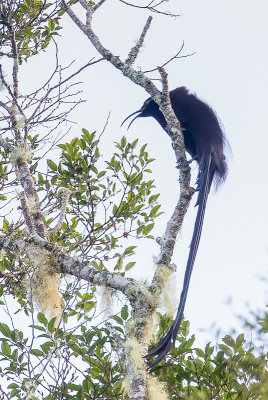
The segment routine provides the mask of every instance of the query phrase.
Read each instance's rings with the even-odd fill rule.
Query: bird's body
[[[197,201],[198,209],[184,278],[183,288],[176,317],[170,329],[167,334],[160,342],[147,356],[148,359],[157,356],[156,360],[149,366],[151,368],[164,358],[169,351],[172,342],[174,343],[182,320],[190,279],[201,235],[202,228],[207,199],[211,187],[212,181],[218,185],[223,182],[226,177],[227,171],[227,165],[225,159],[224,150],[225,138],[217,117],[213,110],[205,103],[192,94],[184,87],[180,87],[170,92],[171,104],[176,116],[180,122],[184,138],[185,148],[191,157],[196,160],[199,166],[199,172],[197,180],[197,185],[198,197]],[[157,120],[163,129],[167,130],[167,124],[165,119],[157,104],[150,97],[144,103],[141,109],[127,117],[139,113],[131,122],[129,127],[135,119],[139,117],[147,117],[151,116]]]

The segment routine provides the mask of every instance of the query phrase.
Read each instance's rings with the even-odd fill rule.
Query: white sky
[[[267,300],[267,288],[257,277],[267,274],[267,193],[267,108],[268,70],[267,41],[268,37],[267,22],[268,0],[248,1],[234,0],[175,0],[166,4],[166,8],[183,16],[176,19],[153,14],[153,22],[141,54],[136,63],[142,69],[150,69],[165,62],[177,52],[184,40],[185,54],[196,52],[194,56],[172,62],[168,67],[170,89],[184,85],[195,92],[215,109],[225,127],[225,131],[232,149],[233,157],[230,161],[230,172],[226,183],[216,196],[211,195],[209,199],[202,238],[191,282],[186,309],[186,318],[190,319],[193,332],[201,328],[209,329],[213,321],[226,332],[236,324],[234,313],[245,312],[245,302],[263,310]],[[178,172],[168,136],[154,120],[149,118],[137,120],[128,132],[119,126],[126,116],[139,108],[148,96],[141,88],[136,86],[105,61],[92,67],[81,74],[86,102],[71,115],[79,124],[71,133],[78,137],[83,126],[90,131],[101,131],[110,110],[111,116],[105,137],[107,144],[104,154],[109,154],[113,142],[125,134],[129,140],[140,139],[140,143],[148,143],[149,152],[156,160],[152,166],[160,198],[165,215],[158,219],[155,236],[161,235],[178,197]],[[142,10],[127,7],[114,0],[108,0],[95,16],[94,27],[104,45],[124,59],[139,36],[148,15]],[[66,17],[62,37],[59,42],[61,63],[65,65],[76,58],[76,69],[97,54],[87,39]],[[178,267],[178,296],[183,275],[196,212],[192,203],[177,244],[173,260]],[[53,50],[33,58],[23,67],[24,81],[27,88],[44,79],[54,66]],[[158,253],[157,245],[148,242],[145,248],[139,250],[139,267],[135,271],[135,277],[150,278],[154,267],[152,257]],[[233,300],[231,307],[225,304],[230,295]],[[205,333],[204,340],[209,338]]]

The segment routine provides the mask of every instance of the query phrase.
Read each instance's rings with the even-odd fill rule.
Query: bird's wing
[[[183,314],[188,291],[191,276],[201,236],[202,229],[207,200],[214,174],[215,170],[213,163],[211,151],[210,153],[203,156],[199,164],[199,172],[197,180],[197,186],[198,196],[196,205],[198,205],[198,209],[192,238],[190,246],[189,254],[184,277],[183,287],[180,298],[177,314],[170,329],[166,335],[153,350],[145,356],[149,360],[157,355],[157,357],[149,367],[151,369],[161,361],[169,352],[172,342],[175,343],[176,337],[179,330]]]

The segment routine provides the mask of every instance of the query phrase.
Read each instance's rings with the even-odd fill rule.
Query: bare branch
[[[178,14],[174,14],[170,12],[161,11],[157,9],[157,7],[164,3],[167,0],[161,0],[155,3],[154,5],[154,0],[150,1],[146,6],[141,6],[127,2],[124,0],[118,0],[122,3],[128,6],[134,7],[135,8],[146,9],[150,11],[155,13],[164,15],[172,17],[180,17],[180,15]]]
[[[25,275],[25,272],[19,272],[14,274],[10,273],[6,273],[2,271],[0,273],[0,278],[4,277],[5,278],[17,278],[22,276]]]
[[[131,50],[126,61],[125,60],[126,65],[131,66],[135,61],[139,52],[139,51],[143,44],[145,37],[146,34],[149,28],[152,21],[152,17],[150,15],[147,20],[142,33],[137,43]]]
[[[8,153],[10,153],[14,150],[14,146],[13,146],[5,140],[0,136],[0,146],[4,148],[4,150]]]
[[[60,79],[60,80],[57,84],[53,86],[48,89],[43,97],[37,102],[37,106],[31,115],[28,119],[28,121],[30,121],[34,118],[44,102],[47,101],[51,92],[58,88],[60,88],[63,84],[67,82],[77,75],[86,68],[99,62],[104,60],[104,58],[101,58],[95,61],[91,61],[95,58],[92,58],[89,62],[80,68],[72,74],[63,80]],[[42,110],[40,113],[42,113],[53,106],[53,104],[50,104],[48,108]],[[57,96],[56,99],[56,104],[60,103],[59,102],[59,96]],[[56,66],[55,72],[57,71],[58,67]],[[49,81],[45,84],[46,86],[49,82]],[[58,117],[59,116],[55,117],[58,118]]]
[[[35,184],[28,165],[29,150],[28,148],[20,145],[16,147],[15,146],[10,156],[10,158],[15,167],[18,168],[19,175],[21,184],[24,190],[27,199],[27,203],[29,208],[29,213],[31,217],[36,231],[40,236],[44,237],[45,233],[45,228],[41,212],[39,199],[36,191]]]
[[[10,109],[6,104],[1,101],[0,102],[0,106],[4,108],[8,113],[10,113]]]
[[[161,76],[162,84],[162,97],[161,102],[167,104],[171,105],[170,100],[168,86],[168,76],[166,72],[163,67],[158,67],[158,70]]]
[[[108,115],[107,117],[103,128],[102,131],[99,136],[99,141],[100,139],[104,133],[108,125],[111,112],[109,111]]]
[[[64,194],[62,201],[61,210],[58,222],[54,228],[50,231],[50,236],[52,236],[58,232],[61,228],[66,214],[66,210],[70,196],[76,192],[67,189]]]
[[[16,90],[14,85],[13,91],[9,84],[5,81],[4,75],[2,70],[2,66],[0,63],[0,79],[4,86],[7,90],[12,99],[12,106],[10,107],[5,106],[1,104],[3,108],[8,109],[9,118],[10,118],[13,130],[14,130],[15,136],[18,141],[21,141],[20,129],[19,128],[18,129],[16,112],[18,111],[23,119],[24,120],[24,124],[25,134],[27,134],[28,130],[28,121],[19,103],[18,98],[18,93],[15,91],[18,90],[18,84]],[[13,81],[14,79],[14,68],[13,70]],[[16,68],[18,68],[18,64],[16,64]],[[18,72],[17,70],[16,75]]]
[[[136,84],[143,87],[152,97],[158,104],[160,100],[160,93],[159,91],[149,78],[148,78],[141,72],[135,70],[121,61],[119,57],[114,55],[107,49],[103,46],[99,39],[95,34],[91,28],[83,24],[73,11],[66,3],[64,0],[62,2],[64,8],[70,17],[88,38],[99,53],[116,68],[118,69],[126,76],[130,79]]]
[[[160,244],[161,252],[158,259],[157,264],[161,264],[170,265],[171,259],[172,257],[177,235],[182,225],[185,213],[187,210],[190,203],[192,197],[195,192],[193,188],[187,193],[181,194],[173,213],[170,219],[167,224],[165,233],[160,240]]]
[[[93,8],[94,12],[105,3],[106,0],[100,0],[98,3],[93,6]]]
[[[163,64],[162,63],[161,67],[164,67],[174,60],[177,59],[185,58],[193,56],[195,53],[196,52],[184,55],[180,55],[184,47],[184,42],[183,42],[180,49],[179,50],[176,54]],[[159,68],[154,68],[150,70],[146,70],[142,72],[144,73],[148,73],[156,71]]]
[[[63,0],[62,3],[68,14],[76,24],[86,35],[98,52],[113,65],[136,84],[143,87],[151,96],[156,103],[158,104],[166,119],[168,126],[168,133],[172,140],[178,166],[182,177],[180,183],[182,184],[181,191],[182,192],[187,188],[189,191],[190,173],[190,169],[185,155],[183,135],[180,130],[180,126],[170,104],[165,106],[161,105],[162,98],[161,93],[152,82],[151,80],[144,75],[141,71],[137,71],[120,60],[119,56],[115,56],[103,46],[91,28],[87,28],[78,18],[70,7]]]
[[[7,251],[10,251],[16,254],[18,254],[20,251],[20,244],[17,243],[19,242],[12,241],[6,238],[1,238],[0,236],[0,250],[3,249]],[[21,245],[24,249],[25,244],[24,241],[21,241]]]
[[[26,225],[27,226],[30,233],[34,232],[34,227],[32,223],[31,218],[30,211],[28,206],[26,197],[24,192],[21,192],[19,195],[22,210]]]
[[[11,24],[10,23],[9,28],[11,35],[12,50],[13,60],[13,84],[14,96],[17,101],[18,97],[18,52],[15,34],[15,32]]]
[[[95,269],[76,259],[65,254],[59,249],[49,242],[45,240],[36,233],[32,233],[24,240],[11,241],[8,239],[0,237],[0,249],[4,249],[12,252],[18,254],[23,251],[24,253],[29,244],[34,244],[41,249],[47,250],[50,254],[54,256],[59,264],[63,272],[77,277],[97,285],[106,286],[121,291],[129,300],[132,305],[136,308],[140,308],[142,303],[144,309],[148,312],[147,309],[151,307],[151,303],[153,300],[146,286],[140,283],[137,283],[134,279],[125,277],[112,273]]]
[[[183,134],[182,136],[180,123],[177,118],[175,114],[171,105],[168,88],[167,74],[163,67],[159,67],[158,69],[161,76],[163,93],[159,105],[159,107],[165,117],[167,124],[167,132],[170,137],[172,141],[172,146],[175,153],[178,168],[180,171],[179,180],[181,192],[181,196],[185,196],[185,194],[188,199],[190,187],[190,168],[188,163],[186,159],[184,143]],[[187,212],[184,210],[184,214]]]
[[[79,0],[79,2],[83,8],[85,8],[87,11],[87,4],[85,0]]]
[[[69,16],[78,27],[86,34],[86,24],[85,26],[82,22],[72,10],[67,4],[64,0],[62,2],[63,9],[67,12],[67,13]],[[92,6],[87,6],[90,7]]]

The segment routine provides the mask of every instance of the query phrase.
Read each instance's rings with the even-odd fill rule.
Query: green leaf
[[[121,316],[123,320],[127,320],[128,316],[128,306],[126,305],[124,305],[121,311]]]
[[[189,333],[190,329],[190,325],[189,321],[185,320],[184,319],[181,325],[180,332],[184,337],[187,337]]]
[[[57,171],[57,165],[51,160],[47,160],[47,163],[50,169],[54,171]]]
[[[144,235],[148,235],[148,234],[153,228],[155,224],[153,223],[152,223],[148,225],[143,228],[143,233]]]
[[[121,270],[123,266],[123,261],[122,257],[119,257],[117,262],[114,268],[114,270]]]
[[[12,398],[16,396],[18,398],[19,398],[20,392],[18,389],[12,389],[11,393],[10,394],[10,398]]]
[[[44,355],[44,354],[41,350],[37,349],[32,349],[31,351],[31,355],[32,354],[39,357],[43,357]]]
[[[9,337],[10,339],[11,335],[11,331],[9,327],[4,323],[0,323],[0,330],[4,336]]]
[[[245,341],[245,336],[244,334],[240,334],[240,336],[239,334],[236,340],[236,345],[237,347],[241,347],[242,345]]]
[[[232,357],[233,353],[231,349],[227,345],[221,344],[219,344],[219,347],[227,356]]]
[[[12,358],[14,362],[15,360],[15,363],[18,359],[18,349],[15,349],[12,354]]]
[[[130,263],[126,264],[125,269],[125,271],[129,271],[132,267],[133,269],[133,266],[137,263],[135,262],[128,262]]]
[[[127,141],[125,136],[121,139],[121,143],[120,143],[123,149],[126,145]]]
[[[123,256],[124,255],[125,256],[134,252],[132,251],[138,246],[130,246],[128,247],[124,250]]]
[[[149,197],[149,204],[151,204],[157,201],[157,200],[160,195],[161,194],[155,194],[157,195],[153,195]]]
[[[222,340],[225,344],[232,347],[233,348],[234,348],[236,343],[235,342],[233,338],[232,338],[228,335],[226,335]]]
[[[99,178],[103,177],[106,173],[106,171],[100,171],[97,177]]]
[[[136,139],[131,143],[131,147],[133,150],[136,146],[138,142],[138,139]]]
[[[195,334],[194,336],[193,334],[189,340],[187,340],[186,345],[188,348],[192,348],[191,347],[195,340]]]
[[[3,341],[1,346],[2,352],[4,355],[9,356],[11,354],[11,350],[10,346],[7,341]]]
[[[156,216],[158,211],[161,206],[162,205],[157,205],[153,207],[150,212],[150,216],[153,218]]]
[[[64,15],[65,11],[66,10],[62,9],[58,12],[58,16],[60,16]]]
[[[195,351],[198,357],[204,357],[205,355],[204,351],[202,349],[198,348],[196,348]]]
[[[12,383],[8,385],[8,388],[11,389],[18,388],[19,387],[18,384],[14,383]]]
[[[48,324],[48,329],[50,333],[52,333],[56,330],[55,325],[56,317],[55,317],[51,319]]]
[[[44,343],[41,346],[41,347],[45,354],[48,354],[53,346],[54,346],[54,343],[50,341],[48,341]]]
[[[50,30],[53,30],[55,26],[55,24],[53,20],[51,18],[49,21],[49,26]]]
[[[214,346],[210,346],[210,343],[208,343],[205,347],[205,353],[210,356],[211,355],[212,355],[214,350]]]
[[[40,323],[41,323],[46,326],[47,326],[48,322],[48,321],[44,314],[40,312],[39,312],[37,316],[38,319]]]
[[[123,325],[123,321],[119,316],[115,315],[111,317],[113,318],[113,319],[120,324]]]

